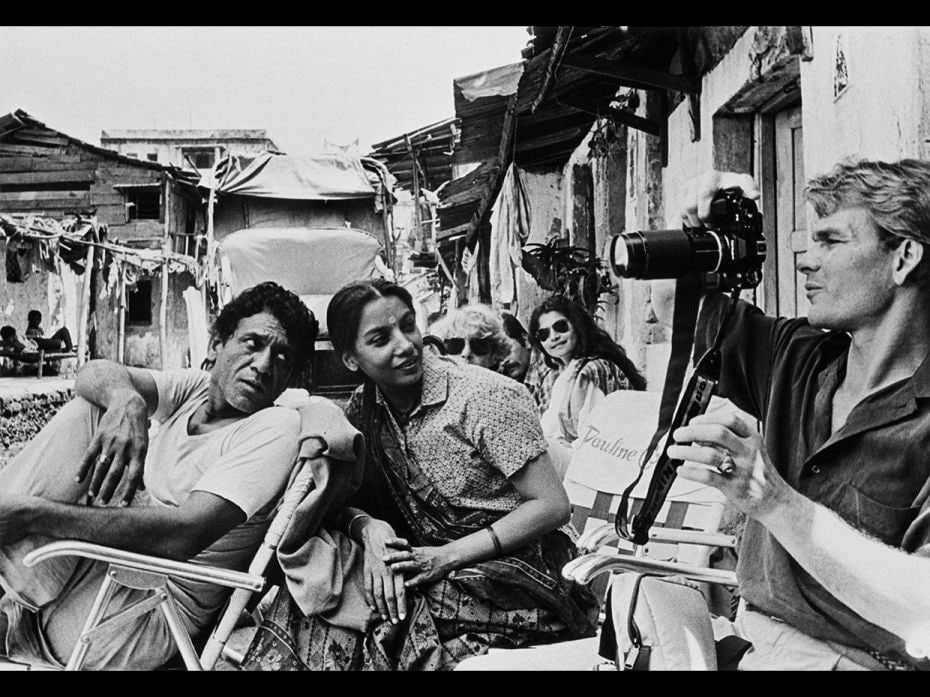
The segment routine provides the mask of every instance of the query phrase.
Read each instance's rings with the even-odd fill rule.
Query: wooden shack
[[[0,213],[60,219],[70,216],[93,218],[103,237],[95,241],[97,253],[93,258],[88,335],[90,356],[111,358],[132,365],[161,368],[182,367],[189,364],[189,339],[183,292],[196,284],[196,261],[205,230],[205,210],[197,173],[133,158],[87,143],[48,127],[22,110],[0,117]],[[7,276],[0,280],[0,322],[24,329],[29,309],[41,310],[46,328],[69,326],[77,335],[84,282],[52,258],[47,266],[34,264],[27,278]],[[12,238],[2,240],[5,255],[13,242]]]

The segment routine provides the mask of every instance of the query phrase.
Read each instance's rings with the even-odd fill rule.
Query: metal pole
[[[118,286],[118,324],[117,347],[117,360],[120,364],[124,362],[125,344],[126,285],[125,280],[125,274],[123,266],[125,260],[119,266],[118,271],[119,275]]]
[[[170,200],[170,192],[171,182],[166,177],[165,184],[165,224],[162,248],[164,258],[161,271],[161,298],[159,318],[159,344],[162,370],[166,370],[168,366],[167,327],[167,314],[169,283],[169,268],[168,257],[170,250],[170,223],[171,217]]]
[[[85,269],[83,283],[79,326],[78,324],[77,365],[78,369],[85,363],[86,359],[89,336],[89,327],[88,329],[92,279],[94,268],[95,249],[93,245],[88,244],[85,260]]]

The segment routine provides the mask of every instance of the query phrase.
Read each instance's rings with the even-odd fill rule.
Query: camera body
[[[670,279],[697,272],[703,272],[715,275],[722,290],[754,288],[761,280],[762,267],[766,256],[766,245],[762,230],[762,218],[754,202],[742,196],[738,190],[724,190],[717,195],[711,205],[711,217],[715,228],[689,228],[685,226],[680,230],[622,233],[611,239],[608,249],[608,260],[614,273],[619,276],[642,279]]]

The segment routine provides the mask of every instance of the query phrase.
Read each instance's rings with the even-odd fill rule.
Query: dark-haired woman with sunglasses
[[[442,341],[446,356],[458,357],[465,362],[497,371],[501,362],[510,354],[510,346],[499,315],[489,306],[481,304],[472,304],[460,308],[454,309],[430,326],[429,333]]]
[[[553,296],[536,308],[530,317],[529,330],[531,341],[555,376],[548,390],[548,398],[540,399],[539,392],[534,393],[539,404],[542,424],[557,471],[564,477],[571,456],[572,444],[584,430],[584,426],[591,411],[608,393],[624,389],[644,390],[647,382],[626,354],[625,350],[610,337],[579,304],[561,296]]]

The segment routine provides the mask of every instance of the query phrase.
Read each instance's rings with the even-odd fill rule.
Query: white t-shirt
[[[283,492],[297,456],[300,419],[298,412],[290,408],[273,406],[209,433],[193,435],[188,434],[188,423],[197,408],[207,400],[211,373],[196,369],[165,371],[150,371],[158,391],[158,407],[152,418],[158,423],[153,429],[144,469],[145,490],[140,497],[149,505],[181,506],[194,490],[210,492],[229,501],[244,511],[248,520],[225,535],[195,557],[194,561],[232,569],[245,570],[269,523],[266,515]],[[171,586],[183,612],[199,627],[209,620],[225,597],[227,591],[220,587],[196,582],[174,581]]]
[[[180,506],[194,490],[206,491],[222,497],[242,509],[248,519],[282,492],[296,458],[300,425],[299,415],[295,410],[276,406],[263,409],[233,424],[205,434],[189,435],[188,424],[191,416],[207,400],[210,374],[198,369],[151,373],[157,386],[159,403],[153,418],[159,425],[150,443],[144,471],[145,487],[156,504]]]

